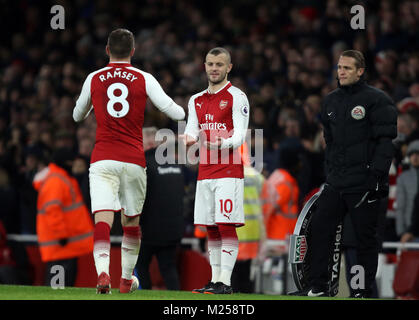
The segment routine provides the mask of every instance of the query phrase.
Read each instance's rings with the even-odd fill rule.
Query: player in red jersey
[[[139,253],[141,234],[139,220],[146,194],[146,166],[143,147],[142,128],[144,120],[144,111],[147,98],[160,110],[174,120],[182,120],[185,115],[183,108],[176,104],[163,90],[155,78],[150,74],[131,66],[131,58],[134,53],[134,35],[126,29],[118,29],[111,32],[109,36],[106,51],[110,59],[107,66],[88,75],[85,81],[73,112],[73,119],[78,122],[84,120],[93,109],[97,123],[95,148],[92,153],[89,174],[92,211],[95,215],[94,248],[94,260],[98,276],[97,293],[110,293],[110,276],[109,272],[110,250],[110,230],[112,226],[115,212],[121,211],[121,221],[123,228],[123,235],[121,247],[121,255],[122,275],[120,281],[120,293],[133,292],[138,286],[138,280],[132,275]]]
[[[206,226],[208,233],[208,251],[212,274],[211,281],[203,288],[192,291],[199,293],[226,294],[232,293],[231,282],[231,274],[237,258],[238,250],[238,241],[235,227],[244,225],[243,197],[244,185],[243,165],[238,148],[244,143],[249,120],[249,104],[246,95],[239,89],[233,86],[227,79],[228,74],[232,68],[230,53],[226,49],[218,47],[213,49],[206,55],[205,66],[209,87],[205,90],[190,97],[188,108],[189,112],[185,133],[181,136],[188,147],[200,140],[200,160],[194,210],[194,224]]]

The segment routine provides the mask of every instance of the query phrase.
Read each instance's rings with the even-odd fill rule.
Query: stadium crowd
[[[300,200],[324,182],[323,165],[323,141],[319,118],[322,98],[336,86],[336,64],[342,50],[353,49],[362,51],[366,58],[368,83],[385,91],[393,98],[399,111],[399,135],[395,142],[398,150],[394,165],[399,173],[407,167],[405,160],[407,144],[419,137],[419,2],[411,0],[393,1],[345,1],[331,0],[323,1],[305,0],[283,1],[268,0],[196,1],[181,0],[109,1],[37,1],[23,0],[9,3],[1,10],[2,23],[11,27],[0,35],[0,217],[8,233],[35,234],[36,208],[36,193],[31,184],[39,162],[47,154],[62,146],[73,148],[78,160],[73,171],[90,206],[87,177],[89,159],[95,140],[95,118],[91,116],[79,126],[71,118],[75,102],[87,74],[106,65],[108,59],[104,49],[110,30],[124,26],[136,35],[136,49],[132,65],[155,75],[168,95],[186,109],[191,94],[207,86],[202,58],[212,47],[223,46],[231,51],[234,67],[229,77],[230,81],[245,92],[249,98],[251,108],[250,129],[264,129],[264,173],[267,177],[276,167],[277,151],[285,144],[302,144],[303,167],[299,177]],[[144,127],[169,128],[177,132],[177,125],[159,112],[149,103],[146,110]],[[184,235],[193,235],[192,219],[195,168],[189,167],[185,219],[189,223]],[[65,10],[65,30],[53,30],[50,26],[52,4],[61,4]],[[365,9],[365,29],[352,30],[350,7],[360,3]],[[393,214],[389,216],[388,239],[397,239]],[[392,207],[394,196],[390,193],[389,212],[394,211]]]

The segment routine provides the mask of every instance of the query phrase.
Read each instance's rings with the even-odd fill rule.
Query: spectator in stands
[[[15,187],[11,184],[10,177],[8,173],[5,169],[0,166],[0,201],[1,205],[0,216],[0,220],[4,225],[5,230],[9,233],[20,233],[20,221],[18,213],[18,207],[17,203],[18,199],[18,195]]]
[[[396,158],[394,158],[390,167],[389,176],[389,192],[387,204],[387,210],[385,219],[384,224],[384,234],[383,241],[395,242],[400,240],[400,238],[397,234],[396,227],[396,219],[397,213],[396,209],[397,191],[397,180],[402,171],[401,167],[396,160]],[[382,252],[388,253],[392,252],[396,253],[396,249],[389,249],[383,248]]]
[[[407,230],[402,236],[400,240],[403,243],[414,241],[415,242],[419,242],[419,193],[417,193],[415,197],[410,226]]]
[[[419,139],[419,119],[418,112],[414,110],[409,110],[404,113],[400,113],[398,116],[398,124],[397,122],[398,134],[397,140],[401,145],[405,144],[407,149],[407,146],[411,141]],[[403,153],[405,156],[405,149]]]
[[[16,267],[16,263],[12,253],[12,251],[7,242],[7,235],[6,230],[1,219],[0,220],[0,284],[19,284],[19,276]]]
[[[410,143],[407,150],[407,154],[410,164],[410,168],[401,173],[397,180],[396,207],[396,228],[398,236],[405,240],[406,238],[405,234],[409,232],[411,226],[412,216],[416,194],[418,193],[419,175],[419,140],[415,140]]]

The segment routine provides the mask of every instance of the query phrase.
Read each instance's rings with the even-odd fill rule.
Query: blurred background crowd
[[[250,129],[264,129],[264,175],[268,176],[277,166],[277,154],[283,144],[300,144],[303,148],[299,183],[301,200],[324,182],[323,159],[324,144],[319,119],[322,98],[337,86],[336,66],[340,53],[348,48],[362,51],[367,59],[367,82],[385,91],[393,98],[399,111],[397,153],[394,163],[395,175],[406,168],[406,146],[419,137],[419,2],[411,0],[381,1],[296,0],[292,1],[258,0],[205,1],[170,0],[116,1],[107,0],[45,1],[22,0],[4,3],[1,10],[0,75],[0,217],[8,233],[35,234],[36,208],[36,193],[32,186],[32,179],[37,170],[37,163],[44,155],[64,146],[72,148],[77,156],[72,172],[78,178],[88,206],[88,173],[89,159],[95,140],[95,117],[91,116],[79,125],[72,120],[72,111],[84,80],[89,73],[106,65],[108,60],[105,50],[108,35],[114,28],[125,27],[136,35],[136,51],[132,61],[133,65],[155,76],[169,96],[186,109],[191,95],[208,87],[203,64],[205,55],[212,47],[223,46],[231,51],[233,67],[229,80],[247,94],[251,108]],[[144,127],[169,128],[177,132],[178,126],[149,103],[146,110]],[[186,235],[193,234],[192,221],[194,168],[189,168],[189,195],[185,197]],[[61,4],[65,10],[65,30],[51,30],[51,6]],[[365,9],[365,29],[352,30],[350,7],[360,3]],[[389,213],[388,219],[394,219],[394,214]]]

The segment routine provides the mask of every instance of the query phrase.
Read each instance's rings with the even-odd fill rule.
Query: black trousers
[[[312,262],[310,276],[312,286],[320,288],[325,288],[329,278],[328,268],[333,249],[335,232],[337,226],[343,219],[346,214],[350,214],[357,243],[357,263],[364,268],[365,284],[364,294],[371,295],[372,288],[375,278],[378,262],[379,243],[377,232],[379,212],[379,200],[372,199],[366,199],[358,208],[354,208],[364,195],[360,193],[346,194],[341,194],[338,190],[326,185],[318,200],[318,207],[312,218],[311,229],[311,242]]]
[[[160,273],[168,290],[180,290],[180,285],[178,273],[176,265],[176,253],[177,245],[152,245],[141,242],[140,252],[136,265],[140,283],[142,289],[151,289],[152,286],[149,269],[152,258],[155,254],[158,264]]]
[[[351,289],[351,285],[350,280],[353,275],[351,271],[352,266],[357,265],[358,265],[357,260],[357,252],[356,248],[353,248],[349,247],[344,249],[345,263],[346,270],[345,271],[346,273],[346,277],[351,297],[354,297],[357,292],[352,287]],[[371,292],[370,297],[373,298],[379,298],[378,294],[378,290],[376,282],[374,280],[371,286]]]
[[[237,260],[231,277],[231,282],[232,286],[237,292],[244,293],[254,293],[255,282],[250,279],[250,274],[252,259],[246,260]]]

